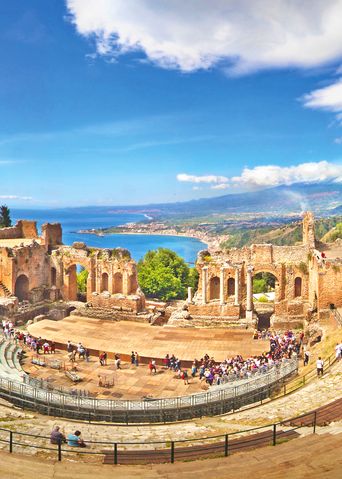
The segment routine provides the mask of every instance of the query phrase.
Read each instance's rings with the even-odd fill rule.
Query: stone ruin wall
[[[119,248],[110,250],[106,249],[87,248],[82,243],[74,247],[68,247],[64,246],[57,249],[53,252],[51,257],[52,265],[56,271],[56,288],[60,290],[62,298],[74,300],[77,298],[77,288],[75,274],[76,272],[75,265],[78,264],[82,266],[88,271],[87,288],[87,301],[96,307],[111,308],[115,307],[128,309],[138,313],[145,310],[145,297],[138,286],[136,264],[131,258],[129,252]]]
[[[57,223],[49,223],[42,225],[42,237],[41,235],[43,245],[48,248],[55,247],[63,244],[62,241],[62,229],[61,224]]]
[[[29,238],[38,238],[37,226],[35,221],[25,220],[19,220],[14,226],[5,228],[0,228],[0,239],[8,239]]]
[[[3,239],[32,238],[32,243],[28,245],[20,245],[12,247],[0,246],[0,297],[15,295],[17,282],[23,277],[28,284],[28,291],[25,297],[30,303],[38,303],[45,300],[55,301],[61,299],[67,301],[77,299],[76,263],[88,269],[89,274],[87,284],[87,300],[95,306],[109,308],[126,309],[137,313],[145,310],[145,297],[138,286],[136,264],[131,258],[128,251],[119,248],[111,250],[91,248],[87,248],[83,243],[75,243],[74,247],[62,246],[62,230],[60,224],[46,224],[42,226],[42,238],[37,237],[36,223],[29,221],[19,221],[15,227],[0,229]]]
[[[314,255],[311,262],[312,278],[312,292],[311,292],[316,309],[317,308],[319,315],[323,318],[327,317],[327,313],[332,306],[338,308],[342,308],[342,260],[320,260]]]
[[[191,315],[204,315],[227,316],[237,319],[245,316],[247,307],[247,266],[253,266],[253,276],[260,272],[270,272],[276,277],[275,294],[275,316],[285,315],[298,316],[306,315],[309,308],[309,276],[307,266],[309,249],[306,245],[297,247],[282,247],[267,244],[263,245],[254,245],[240,249],[233,248],[226,253],[220,252],[209,257],[206,252],[200,255],[197,264],[199,275],[199,281],[198,290],[193,304],[188,307]],[[215,278],[219,279],[223,297],[212,298],[211,283]],[[234,282],[239,281],[237,294],[228,295],[228,278],[233,278]],[[207,269],[207,282],[206,295],[208,299],[207,303],[203,305],[203,289],[204,285],[203,276],[203,268]],[[295,278],[301,278],[301,297],[295,297]],[[222,277],[222,268],[224,268],[224,279],[223,287],[221,287]],[[283,250],[284,255],[280,254]]]
[[[14,296],[15,292],[16,279],[23,275],[28,278],[30,294],[28,298],[32,303],[46,299],[45,298],[44,288],[48,285],[49,258],[45,250],[37,242],[33,241],[31,245],[19,246],[12,248],[0,248],[0,281]],[[4,291],[0,288],[0,296],[5,296]]]

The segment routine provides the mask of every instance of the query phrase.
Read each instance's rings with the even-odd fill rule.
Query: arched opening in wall
[[[55,267],[51,267],[51,286],[56,286],[57,278],[57,272]]]
[[[26,275],[22,274],[17,277],[15,285],[15,296],[18,298],[19,302],[26,301],[29,299],[29,280]]]
[[[227,284],[227,291],[228,297],[234,296],[235,294],[235,279],[233,278],[229,278]]]
[[[87,293],[88,271],[85,267],[79,264],[74,264],[69,267],[67,271],[66,276],[68,291],[68,300],[74,300],[86,302],[87,298]]]
[[[129,283],[128,294],[135,294],[138,286],[137,282],[136,275],[133,275],[129,276]]]
[[[220,298],[220,280],[219,278],[215,276],[216,277],[211,278],[210,283],[210,300],[215,300]]]
[[[300,277],[296,277],[295,280],[295,297],[301,297],[302,295],[302,278]]]
[[[122,293],[123,293],[123,277],[121,273],[118,272],[114,274],[113,279],[113,294]]]
[[[270,327],[270,323],[271,317],[274,313],[275,291],[277,279],[272,273],[268,272],[259,272],[253,276],[253,299],[254,311],[256,312],[258,319],[258,324],[257,326],[259,330],[263,330]]]
[[[101,292],[108,291],[108,275],[105,271],[102,275],[101,280]]]

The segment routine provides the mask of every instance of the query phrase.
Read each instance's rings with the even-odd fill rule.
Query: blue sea
[[[196,239],[173,236],[143,235],[137,235],[115,234],[102,236],[98,236],[91,234],[81,234],[76,232],[84,229],[101,228],[126,224],[143,220],[145,216],[141,214],[132,214],[114,213],[103,208],[93,211],[67,209],[59,210],[22,210],[11,208],[11,214],[13,223],[19,219],[29,219],[36,220],[39,228],[46,222],[58,222],[62,224],[63,232],[63,240],[64,244],[69,245],[76,241],[80,241],[84,242],[91,247],[112,248],[119,247],[127,248],[131,253],[132,257],[137,261],[143,257],[147,251],[156,249],[160,247],[168,248],[174,251],[182,257],[186,262],[193,263],[196,261],[197,253],[201,250],[205,249],[207,245]]]

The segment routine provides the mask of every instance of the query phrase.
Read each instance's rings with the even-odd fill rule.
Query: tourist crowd
[[[275,332],[267,331],[254,339],[268,339],[270,342],[270,350],[260,355],[244,358],[240,354],[232,358],[228,358],[221,362],[215,361],[214,357],[210,357],[207,354],[199,360],[195,359],[192,364],[191,369],[191,375],[194,379],[198,374],[200,381],[205,381],[208,385],[213,386],[223,384],[238,379],[247,379],[259,372],[261,374],[268,371],[273,367],[279,365],[285,359],[290,359],[298,355],[304,338],[302,332],[298,337],[291,331],[287,331],[283,334],[279,334]],[[182,369],[180,360],[174,355],[167,354],[164,360],[164,366],[176,372],[178,376],[184,380],[185,384],[188,384],[188,373],[186,369]]]

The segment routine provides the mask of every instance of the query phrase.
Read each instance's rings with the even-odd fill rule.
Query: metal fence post
[[[117,443],[115,443],[114,446],[114,465],[117,465],[118,463],[118,452]]]
[[[171,441],[171,463],[174,463],[175,455],[174,441]]]
[[[10,434],[9,441],[9,452],[12,453],[13,451],[13,432],[11,431],[8,433]]]
[[[60,438],[58,441],[58,461],[61,462],[62,460],[62,442]]]
[[[229,455],[228,440],[228,434],[226,434],[225,437],[225,456],[227,457]]]
[[[274,424],[273,427],[273,446],[277,445],[276,444],[276,424]]]

